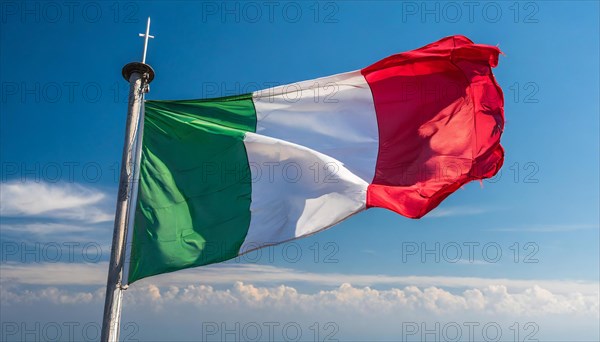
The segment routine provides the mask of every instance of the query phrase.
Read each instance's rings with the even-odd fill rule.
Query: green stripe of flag
[[[222,261],[235,257],[247,233],[250,221],[251,186],[248,159],[243,140],[245,132],[254,132],[256,128],[256,116],[251,94],[206,100],[176,101],[147,101],[145,105],[145,123],[140,170],[140,177],[128,279],[129,283],[153,275]]]

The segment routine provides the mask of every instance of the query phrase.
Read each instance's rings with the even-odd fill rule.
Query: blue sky
[[[599,6],[594,1],[546,2],[260,2],[195,2],[191,1],[105,2],[30,2],[2,1],[0,9],[0,137],[2,196],[1,224],[2,270],[1,284],[3,339],[17,340],[47,335],[56,322],[65,340],[66,322],[79,322],[74,331],[80,339],[91,336],[83,325],[97,326],[101,319],[106,268],[126,112],[127,84],[120,75],[123,64],[140,59],[146,17],[153,17],[147,62],[157,71],[147,99],[182,99],[230,95],[362,68],[393,53],[414,49],[449,35],[461,34],[480,44],[498,45],[504,53],[494,73],[505,94],[506,127],[501,141],[506,151],[505,165],[496,178],[464,186],[424,219],[414,221],[384,210],[372,209],[316,235],[220,265],[146,279],[127,291],[123,319],[130,324],[124,337],[166,340],[223,338],[224,328],[238,329],[226,337],[251,337],[249,331],[258,325],[263,339],[269,339],[265,322],[279,322],[274,339],[283,339],[283,326],[301,327],[302,340],[323,340],[328,334],[337,339],[420,339],[423,328],[441,326],[437,335],[443,337],[443,327],[461,326],[461,340],[468,340],[465,322],[495,323],[501,328],[502,340],[515,340],[514,331],[542,340],[598,340],[599,222]],[[28,336],[23,327],[34,329]]]

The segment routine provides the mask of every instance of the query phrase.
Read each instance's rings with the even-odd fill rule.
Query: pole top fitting
[[[133,73],[139,73],[142,78],[145,78],[146,84],[148,84],[154,79],[155,73],[151,66],[147,64],[139,62],[131,62],[124,66],[122,70],[122,74],[125,79],[129,82],[130,78]]]

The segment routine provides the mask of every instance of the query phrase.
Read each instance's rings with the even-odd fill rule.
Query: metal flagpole
[[[142,62],[133,62],[123,66],[122,75],[130,84],[124,147],[123,148],[113,235],[111,254],[107,279],[106,294],[101,335],[101,341],[106,342],[118,341],[121,310],[121,305],[123,286],[123,269],[125,258],[125,250],[130,206],[132,201],[133,177],[132,169],[137,168],[133,148],[137,138],[141,137],[140,112],[144,95],[148,90],[149,83],[154,79],[154,71],[149,65],[145,64],[148,40],[155,37],[149,35],[150,25],[150,19],[148,17],[146,33],[139,35],[145,38]],[[138,139],[137,145],[142,144]]]

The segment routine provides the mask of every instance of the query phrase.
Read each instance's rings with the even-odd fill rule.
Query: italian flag
[[[330,227],[352,215],[373,207],[386,208],[410,218],[422,217],[466,182],[494,176],[501,166],[504,154],[499,141],[504,124],[502,92],[490,70],[497,65],[499,52],[497,47],[475,44],[464,36],[451,36],[416,50],[391,56],[363,69],[237,96],[196,100],[146,102],[137,207],[135,213],[128,278],[129,283],[153,275],[224,261],[255,249],[309,235]]]

